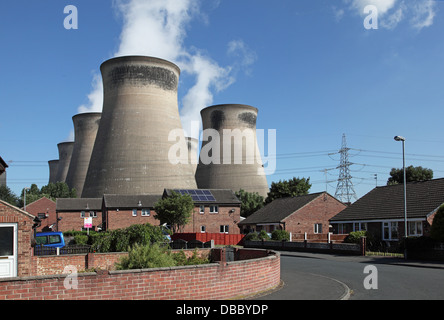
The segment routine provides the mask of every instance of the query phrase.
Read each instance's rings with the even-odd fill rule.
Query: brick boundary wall
[[[66,289],[64,282],[70,280],[73,275],[54,275],[0,279],[0,300],[162,300],[217,300],[239,298],[244,297],[275,288],[280,285],[280,254],[272,251],[259,250],[255,251],[251,249],[242,254],[242,249],[237,250],[237,256],[246,256],[249,260],[229,262],[224,261],[224,254],[223,249],[218,253],[222,258],[220,262],[202,265],[165,268],[115,271],[101,271],[76,274],[77,282],[77,289]]]

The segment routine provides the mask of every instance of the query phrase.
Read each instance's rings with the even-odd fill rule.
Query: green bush
[[[189,258],[187,258],[184,251],[182,250],[178,252],[173,254],[173,257],[175,261],[177,266],[194,265],[205,264],[210,263],[210,260],[206,258],[200,257],[199,256],[197,252],[197,248],[193,251],[193,255]]]
[[[344,241],[347,243],[355,243],[359,244],[360,242],[360,238],[362,237],[366,237],[367,235],[367,231],[356,231],[354,232],[350,232],[346,239]]]
[[[273,240],[280,241],[284,241],[282,240],[289,241],[290,239],[290,235],[288,231],[284,230],[274,230],[272,233],[271,239]]]
[[[136,224],[124,229],[118,229],[107,232],[98,233],[90,237],[89,241],[93,248],[95,250],[99,252],[126,252],[131,247],[136,244],[147,245],[158,242],[165,242],[165,237],[162,228],[158,226],[153,226],[149,223],[141,225]]]
[[[252,232],[246,235],[244,239],[248,241],[270,240],[270,236],[267,234],[265,230],[261,230],[258,234],[258,232]]]
[[[88,235],[78,234],[76,235],[74,235],[74,241],[76,245],[86,245],[88,242]]]
[[[168,267],[175,266],[176,264],[175,260],[171,253],[166,248],[161,246],[157,243],[150,245],[144,245],[137,243],[129,249],[128,256],[126,256],[121,258],[119,263],[116,264],[116,269],[119,270],[135,269],[154,268]]]

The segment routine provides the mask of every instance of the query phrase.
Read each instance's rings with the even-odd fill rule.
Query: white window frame
[[[206,226],[205,225],[201,225],[200,228],[200,232],[202,233],[206,233]]]
[[[132,215],[133,217],[137,217],[137,209],[132,209]]]
[[[205,212],[205,206],[204,205],[200,205],[199,208],[199,212],[200,214],[204,214]]]
[[[146,208],[145,208],[141,210],[141,216],[144,217],[150,216],[150,209]]]
[[[384,221],[382,224],[382,239],[386,241],[398,241],[399,239],[399,226],[398,221]],[[386,228],[388,231],[388,239],[385,235],[385,232]],[[395,228],[396,230],[396,236],[393,235],[393,232]]]
[[[223,233],[228,234],[229,232],[229,225],[220,225],[220,233]]]
[[[411,236],[416,236],[418,237],[423,235],[423,225],[422,221],[408,221],[407,225],[408,225],[407,231],[408,229],[408,235]],[[414,226],[414,232],[411,232],[411,226]],[[419,225],[420,232],[418,232],[418,227]]]
[[[97,218],[97,212],[95,211],[89,211],[89,217],[96,218]]]
[[[210,210],[210,214],[217,214],[218,212],[218,205],[211,205],[209,206]]]
[[[367,222],[354,222],[353,225],[353,231],[367,231]]]
[[[317,234],[322,234],[322,223],[315,223],[314,226],[314,233]]]
[[[80,217],[83,218],[85,218],[85,211],[81,211],[80,213]]]

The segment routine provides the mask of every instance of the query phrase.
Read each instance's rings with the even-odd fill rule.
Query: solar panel
[[[176,189],[174,191],[182,195],[188,194],[192,196],[193,201],[210,202],[214,202],[217,200],[216,199],[212,194],[210,190],[204,190],[196,189],[198,190],[192,189]]]

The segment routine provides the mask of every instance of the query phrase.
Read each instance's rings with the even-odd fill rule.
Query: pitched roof
[[[289,197],[276,199],[271,202],[248,217],[244,220],[239,223],[240,224],[276,223],[278,223],[282,221],[290,215],[297,211],[324,193],[328,194],[324,192],[319,192],[321,193],[316,193],[294,197]]]
[[[399,219],[404,218],[404,191],[403,184],[396,185],[377,187],[365,195],[350,206],[329,220],[333,222],[360,220]],[[424,218],[430,213],[436,210],[440,205],[444,203],[444,178],[438,179],[424,181],[407,183],[406,189],[407,191],[407,218]]]
[[[204,201],[194,200],[195,205],[196,204],[211,204],[224,205],[222,204],[229,205],[240,205],[241,201],[237,198],[234,192],[230,189],[204,189],[210,191],[212,195],[215,199],[215,201]],[[175,189],[165,189],[164,192],[164,196],[170,196]],[[202,189],[189,189],[192,190],[204,190]]]
[[[126,208],[131,208],[131,209],[140,207],[143,208],[153,208],[155,203],[163,196],[159,195],[123,195],[109,194],[105,194],[103,197],[105,207],[110,208],[117,208],[121,209]]]
[[[101,210],[102,204],[102,198],[57,198],[56,201],[56,211],[75,211],[92,210],[97,211]]]
[[[1,200],[0,201],[0,205],[3,205],[8,207],[30,218],[34,219],[37,218],[33,215],[11,204],[5,201]]]

